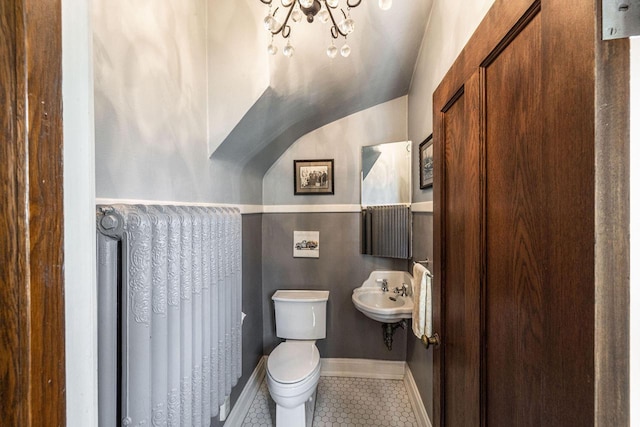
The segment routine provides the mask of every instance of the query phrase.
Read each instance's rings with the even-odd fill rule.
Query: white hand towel
[[[432,290],[433,275],[428,271],[423,274],[423,284],[426,289],[426,296],[425,300],[426,310],[425,331],[425,335],[430,338],[433,337],[433,315],[432,311],[433,307]]]
[[[412,316],[412,328],[415,335],[419,338],[426,334],[429,335],[432,331],[432,324],[431,317],[432,313],[431,306],[431,275],[427,269],[420,264],[415,263],[413,269],[412,287],[414,304]]]

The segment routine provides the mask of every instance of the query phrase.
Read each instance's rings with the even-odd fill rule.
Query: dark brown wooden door
[[[628,121],[624,120],[629,95],[622,81],[628,79],[627,42],[608,44],[599,41],[595,2],[567,8],[559,0],[498,0],[434,94],[434,186],[435,330],[442,339],[434,354],[434,426],[628,426],[628,216]],[[598,210],[614,207],[613,219]]]

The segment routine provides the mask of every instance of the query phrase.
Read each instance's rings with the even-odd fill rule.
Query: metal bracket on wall
[[[640,35],[640,0],[602,0],[602,39],[607,40],[623,38]]]

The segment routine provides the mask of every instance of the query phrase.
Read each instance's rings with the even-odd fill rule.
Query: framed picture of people
[[[294,160],[294,195],[330,195],[334,194],[334,159],[325,159],[323,160]]]
[[[433,186],[433,136],[431,135],[419,145],[419,160],[420,182],[420,188],[423,189],[428,188]]]

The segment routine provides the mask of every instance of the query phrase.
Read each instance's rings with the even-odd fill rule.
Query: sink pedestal
[[[392,349],[393,335],[396,329],[400,328],[404,329],[406,324],[406,320],[402,320],[395,323],[382,323],[383,335],[384,341],[387,348],[390,352]]]

